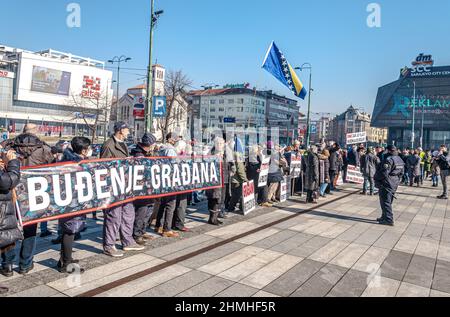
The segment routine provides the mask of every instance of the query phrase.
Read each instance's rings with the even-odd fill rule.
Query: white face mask
[[[91,149],[89,149],[86,155],[88,158],[93,156],[93,150]]]

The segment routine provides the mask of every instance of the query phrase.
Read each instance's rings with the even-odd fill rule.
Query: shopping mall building
[[[108,113],[107,108],[112,102],[113,92],[111,88],[113,72],[105,70],[105,63],[88,58],[81,57],[49,49],[41,52],[32,52],[0,45],[0,126],[12,133],[19,133],[27,122],[37,124],[41,135],[59,136],[92,135],[93,123],[97,120],[97,135],[102,136],[106,130]]]
[[[431,55],[420,54],[412,64],[411,68],[406,67],[401,70],[400,79],[379,88],[372,119],[372,127],[389,128],[388,143],[396,145],[401,148],[421,146],[425,149],[436,149],[442,144],[450,144],[450,66],[434,66],[434,61]]]

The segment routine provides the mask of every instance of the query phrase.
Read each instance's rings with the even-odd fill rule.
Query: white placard
[[[268,178],[269,171],[271,158],[270,157],[264,157],[262,160],[259,177],[258,184],[258,188],[267,186]]]
[[[361,172],[359,167],[354,167],[356,166],[349,165],[347,171],[347,179],[346,177],[347,182],[359,184],[363,184],[364,182],[364,178],[362,173]]]
[[[255,210],[256,208],[255,190],[254,181],[251,181],[247,183],[244,183],[242,187],[243,211],[244,215],[246,215],[251,212]]]
[[[367,133],[365,132],[361,132],[357,133],[351,133],[347,134],[347,145],[358,144],[367,142]]]

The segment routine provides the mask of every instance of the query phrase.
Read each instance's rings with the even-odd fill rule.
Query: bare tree
[[[86,96],[72,94],[69,104],[71,106],[74,108],[74,119],[78,119],[81,118],[89,129],[92,143],[96,143],[97,137],[97,133],[98,127],[100,123],[106,124],[109,122],[108,117],[111,113],[111,107],[112,101],[106,92],[102,92],[92,97],[84,97]]]
[[[162,132],[163,137],[169,132],[169,128],[181,119],[181,114],[190,112],[189,106],[185,99],[190,86],[191,86],[192,82],[181,70],[177,71],[168,71],[166,75],[165,86],[165,94],[167,98],[167,102],[166,117],[157,119],[157,129]]]

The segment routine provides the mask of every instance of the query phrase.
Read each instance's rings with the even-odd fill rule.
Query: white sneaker
[[[143,246],[137,245],[139,244],[135,244],[125,247],[123,247],[123,250],[126,251],[140,251],[145,250],[145,247]]]

